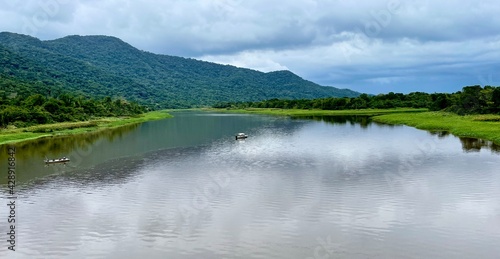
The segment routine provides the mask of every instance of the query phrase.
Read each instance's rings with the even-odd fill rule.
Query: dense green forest
[[[25,127],[40,124],[71,121],[82,121],[99,117],[124,116],[131,116],[140,114],[145,112],[145,107],[122,99],[117,99],[113,100],[109,97],[101,99],[92,99],[79,95],[74,95],[67,93],[60,94],[54,97],[37,94],[32,95],[9,93],[3,89],[0,93],[0,127],[4,128],[10,125],[17,127]],[[13,83],[10,81],[0,81],[1,89],[6,84]]]
[[[234,102],[220,103],[213,106],[215,108],[270,108],[293,109],[312,109],[335,110],[354,109],[379,108],[427,108],[430,110],[437,111],[441,110],[456,113],[460,115],[473,114],[496,114],[500,113],[500,87],[485,86],[483,89],[480,85],[464,87],[462,90],[455,93],[431,93],[415,92],[407,94],[397,93],[380,94],[373,96],[362,94],[358,97],[352,98],[331,98],[309,99],[292,100],[286,99],[273,99],[257,102]]]
[[[348,109],[412,107],[448,111],[463,115],[468,114],[500,113],[500,87],[469,86],[456,93],[429,93],[416,92],[408,94],[390,93],[373,96],[348,90],[321,86],[303,79],[289,71],[279,71],[267,73],[191,59],[157,54],[141,51],[114,37],[102,36],[70,36],[50,41],[44,41],[28,36],[4,32],[0,36],[0,128],[10,124],[19,127],[43,123],[84,120],[94,117],[131,115],[142,113],[148,109],[197,107],[211,105],[220,108],[283,108],[337,110]]]
[[[63,92],[62,90],[80,95],[103,98],[109,96],[115,99],[122,98],[139,103],[153,109],[209,106],[219,102],[238,101],[257,101],[275,98],[298,99],[306,99],[330,97],[357,97],[360,93],[345,89],[321,86],[303,79],[289,71],[279,71],[267,73],[227,65],[223,65],[186,58],[155,54],[139,50],[117,38],[105,36],[68,36],[57,40],[43,41],[33,37],[3,31],[0,35],[0,79],[18,81],[24,83],[23,89],[18,91],[36,92],[43,95]]]

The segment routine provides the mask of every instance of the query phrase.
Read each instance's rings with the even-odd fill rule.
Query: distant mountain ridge
[[[347,89],[321,86],[306,80],[289,71],[278,71],[266,73],[253,70],[192,59],[173,56],[155,54],[139,50],[117,38],[108,36],[69,36],[55,40],[45,41],[29,36],[5,32],[0,35],[0,78],[24,82],[41,91],[65,91],[78,92],[84,95],[102,97],[106,96],[121,97],[141,103],[153,108],[177,108],[210,105],[218,102],[239,101],[256,101],[275,98],[297,99],[331,97],[357,97],[360,93]]]

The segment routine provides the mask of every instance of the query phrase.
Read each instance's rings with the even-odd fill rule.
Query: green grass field
[[[372,119],[377,122],[392,124],[403,124],[425,130],[434,131],[447,131],[459,137],[466,137],[479,138],[492,141],[497,144],[500,144],[500,115],[478,115],[460,116],[452,113],[440,112],[422,112],[424,113],[402,114],[390,114],[372,117]]]
[[[4,129],[0,130],[0,144],[12,143],[34,139],[47,136],[61,135],[78,134],[95,131],[112,128],[148,121],[173,117],[166,111],[154,111],[134,117],[121,117],[101,118],[89,121],[73,122],[67,122],[50,124],[38,125],[26,128],[8,129]]]

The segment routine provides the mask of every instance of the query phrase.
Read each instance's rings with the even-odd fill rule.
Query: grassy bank
[[[118,127],[131,124],[173,117],[168,112],[164,111],[154,111],[134,117],[119,117],[101,118],[89,121],[73,122],[68,122],[49,124],[39,125],[25,128],[5,129],[0,130],[0,144],[13,143],[47,136],[77,134],[94,131]]]
[[[246,109],[208,109],[211,111],[221,112],[238,113],[263,114],[271,115],[290,116],[330,116],[355,115],[372,116],[385,114],[398,113],[418,113],[427,111],[427,109],[402,108],[392,109],[370,109],[348,110],[314,110],[292,109],[283,109],[261,108],[250,108]]]
[[[373,117],[373,120],[378,122],[390,124],[403,124],[425,130],[434,131],[447,131],[459,137],[466,137],[479,138],[492,141],[497,144],[500,144],[500,115],[478,115],[460,116],[452,113],[438,112],[422,112],[424,113],[401,114],[390,114]]]

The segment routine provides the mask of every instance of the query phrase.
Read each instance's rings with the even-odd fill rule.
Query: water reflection
[[[85,169],[77,169],[47,176],[42,178],[38,177],[25,184],[18,187],[20,191],[26,191],[46,188],[48,186],[58,183],[66,186],[71,185],[76,187],[83,186],[87,188],[91,186],[106,186],[124,183],[128,182],[133,177],[139,176],[135,173],[147,163],[147,160],[143,158],[137,157],[138,158],[116,159],[99,164],[98,166]],[[64,169],[64,165],[57,165],[60,167]]]
[[[397,129],[406,126],[390,126],[372,122],[368,116],[317,116],[288,118],[264,116],[217,114],[181,112],[175,119],[138,124],[92,133],[62,137],[56,136],[14,144],[18,151],[16,155],[18,176],[18,181],[22,183],[41,177],[66,173],[80,169],[90,168],[101,163],[122,157],[128,157],[133,156],[154,150],[187,146],[194,146],[205,145],[215,140],[222,139],[233,139],[236,132],[244,132],[250,135],[250,140],[256,136],[267,134],[274,137],[291,136],[312,122],[321,121],[331,125],[348,126],[352,129],[358,128],[366,130],[375,124],[379,128]],[[470,138],[459,138],[464,152],[476,152],[485,148],[497,153],[500,152],[500,147],[492,142]],[[66,165],[53,165],[45,167],[43,162],[44,158],[56,158],[65,156],[70,157],[72,161]],[[1,145],[0,150],[0,167],[7,168],[7,145]],[[451,138],[457,138],[445,131],[437,131],[428,133],[440,139]],[[0,183],[5,184],[7,179],[1,178]],[[280,127],[280,131],[274,131],[276,127]],[[274,132],[267,132],[272,128]]]
[[[66,136],[53,136],[19,143],[4,145],[0,145],[0,167],[7,168],[7,148],[13,145],[16,149],[16,158],[17,180],[21,183],[39,177],[65,172],[75,168],[91,166],[91,163],[84,164],[85,157],[87,157],[93,152],[98,152],[97,149],[98,144],[105,140],[111,142],[121,139],[128,134],[137,129],[138,124],[134,124],[118,128],[102,130],[101,131],[82,134],[78,134]],[[44,162],[44,158],[58,158],[66,156],[72,160],[69,163],[46,166]],[[2,178],[0,183],[6,183],[6,179]]]
[[[228,116],[228,114],[211,114],[187,112],[176,112],[176,118],[131,125],[97,132],[62,137],[58,136],[50,137],[14,144],[17,150],[16,156],[17,162],[17,180],[21,183],[41,177],[68,173],[76,170],[90,168],[107,161],[123,157],[131,157],[155,150],[191,146],[206,145],[219,139],[234,139],[234,133],[245,132],[252,136],[259,135],[261,130],[265,130],[271,125],[280,125],[282,134],[291,134],[307,122],[294,121],[284,118],[274,117],[244,116],[240,115]],[[58,158],[60,157],[68,157],[72,160],[68,163],[46,166],[43,160],[47,158]],[[0,150],[0,167],[7,168],[7,145],[1,145]],[[0,183],[6,184],[6,178],[1,178]]]
[[[314,258],[317,247],[326,248],[330,258],[493,258],[499,254],[500,222],[498,205],[500,176],[497,172],[498,155],[487,152],[466,153],[461,150],[459,141],[453,137],[441,137],[405,126],[381,127],[376,125],[351,123],[349,119],[324,123],[313,120],[260,116],[240,116],[195,114],[184,113],[173,119],[142,124],[110,142],[105,138],[98,147],[99,138],[91,144],[93,150],[83,161],[91,166],[42,177],[36,177],[19,188],[19,200],[22,204],[22,230],[19,237],[23,245],[17,254],[19,258]],[[238,132],[245,132],[250,136],[245,142],[235,141],[234,134]],[[5,250],[0,250],[0,258],[8,255]],[[5,210],[0,210],[0,218],[5,218]]]
[[[335,125],[359,125],[361,128],[366,129],[371,125],[374,124],[380,127],[399,127],[396,125],[392,125],[380,123],[375,122],[370,119],[370,116],[299,116],[291,118],[294,120],[304,120],[302,119],[324,122]],[[444,139],[449,137],[458,138],[462,144],[462,149],[466,152],[476,152],[481,150],[481,148],[485,148],[491,150],[492,152],[499,153],[500,151],[500,145],[496,144],[491,141],[484,140],[475,138],[461,137],[457,137],[453,135],[448,131],[427,131],[430,135],[438,137],[440,139]]]
[[[317,121],[320,121],[332,124],[337,124],[341,125],[349,123],[351,125],[359,125],[363,128],[367,128],[372,122],[369,116],[359,116],[354,115],[350,116],[304,116],[292,117],[292,119],[305,119]]]
[[[494,142],[486,140],[474,138],[466,137],[457,137],[453,135],[447,131],[429,131],[429,135],[436,136],[440,139],[444,139],[449,137],[458,138],[460,141],[462,145],[462,150],[465,152],[477,152],[481,151],[482,148],[490,150],[495,153],[500,153],[500,145],[494,143]]]
[[[450,133],[447,131],[429,131],[429,134],[432,135],[436,136],[441,139],[450,136]]]
[[[465,152],[477,152],[481,151],[482,148],[485,148],[491,150],[491,151],[496,153],[500,153],[500,145],[498,145],[490,141],[479,139],[473,138],[461,137],[459,138],[462,144],[462,147]]]

